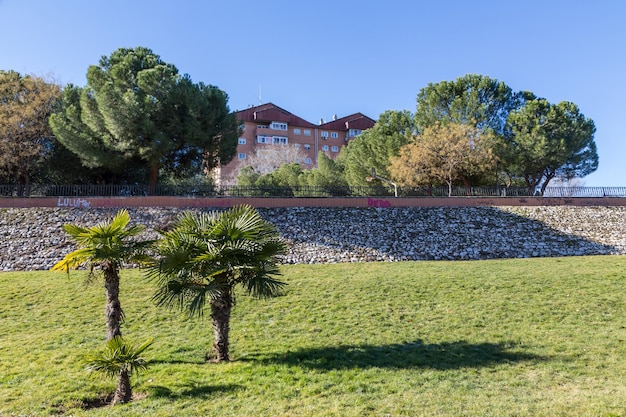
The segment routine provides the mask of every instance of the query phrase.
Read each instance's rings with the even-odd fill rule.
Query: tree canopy
[[[389,110],[381,114],[374,127],[366,130],[360,135],[348,143],[341,151],[338,161],[343,165],[345,178],[348,185],[353,187],[373,185],[365,179],[370,175],[373,168],[381,177],[387,177],[390,158],[397,156],[401,147],[409,142],[410,138],[414,135],[415,129],[413,117],[409,111],[393,111]]]
[[[454,123],[443,124],[439,123],[428,127],[410,143],[402,147],[399,156],[392,159],[390,170],[393,179],[406,186],[426,186],[445,183],[448,187],[450,196],[453,183],[459,180],[469,186],[469,177],[493,170],[495,166],[495,157],[493,150],[495,134],[488,132],[484,132],[473,126]]]
[[[558,177],[569,180],[586,176],[598,168],[598,156],[594,140],[595,126],[592,120],[581,114],[577,106],[569,101],[553,105],[543,98],[527,102],[525,106],[511,113],[507,119],[512,133],[512,139],[509,144],[510,148],[507,152],[509,156],[509,163],[508,167],[512,174],[522,177],[531,191],[540,186],[542,194],[552,178]]]
[[[212,169],[219,163],[228,163],[235,156],[238,133],[237,122],[227,105],[228,98],[226,93],[214,86],[194,83],[188,75],[180,75],[174,65],[165,62],[148,48],[138,47],[134,49],[121,48],[113,52],[110,57],[103,56],[98,65],[91,65],[87,72],[87,87],[68,85],[63,91],[63,110],[49,118],[52,128],[59,141],[78,156],[86,167],[105,167],[111,170],[138,169],[147,174],[151,188],[155,187],[160,172],[177,176]]]
[[[61,92],[60,86],[36,76],[24,76],[14,71],[0,71],[0,176],[3,180],[25,185],[30,183],[32,176],[41,171],[44,163],[52,154],[54,141],[48,122],[48,117],[60,106]]]
[[[471,125],[484,132],[493,132],[498,140],[492,149],[498,160],[498,171],[507,178],[504,185],[525,183],[532,191],[539,186],[544,191],[550,180],[557,177],[568,179],[585,176],[597,169],[598,158],[593,136],[595,129],[593,121],[584,117],[573,103],[565,102],[553,105],[527,91],[515,92],[503,82],[481,75],[469,74],[455,80],[430,84],[418,92],[415,119],[416,126],[421,131],[438,123],[455,123]],[[482,178],[476,178],[476,182],[486,182],[489,176]]]
[[[532,93],[522,92],[516,93],[503,82],[481,75],[469,74],[452,81],[443,81],[436,83],[429,83],[427,87],[421,89],[417,96],[417,107],[415,115],[415,123],[420,131],[439,122],[450,122],[473,125],[483,130],[490,129],[501,136],[505,134],[507,118],[510,112],[518,108],[526,98],[532,97]]]
[[[319,187],[342,187],[347,185],[344,176],[343,166],[337,161],[328,157],[324,152],[320,151],[318,154],[318,164],[317,168],[305,171],[303,173],[300,181],[301,185]]]
[[[347,185],[344,178],[343,167],[339,162],[328,157],[323,151],[318,151],[318,167],[307,170],[303,170],[300,164],[294,162],[290,163],[284,163],[274,170],[265,174],[261,174],[254,169],[252,165],[247,165],[241,169],[237,178],[238,185],[244,187],[269,187],[292,188],[292,191],[286,190],[281,191],[289,195],[298,195],[303,192],[307,194],[311,191],[308,187],[316,187],[315,193],[320,196],[338,193],[339,189]],[[301,191],[297,190],[303,188]]]

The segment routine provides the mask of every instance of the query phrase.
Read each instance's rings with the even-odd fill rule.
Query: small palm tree
[[[149,275],[158,279],[159,287],[154,297],[156,304],[184,309],[191,315],[201,315],[208,302],[210,306],[214,337],[214,358],[216,362],[229,361],[229,334],[231,310],[234,304],[234,288],[239,285],[250,295],[262,298],[278,295],[285,283],[273,277],[279,275],[278,256],[285,253],[287,248],[273,224],[263,219],[255,209],[249,206],[238,206],[222,212],[185,212],[180,215],[170,230],[162,233],[162,239],[155,245],[158,259],[149,270]]]
[[[121,336],[115,336],[107,341],[104,350],[93,355],[87,359],[87,370],[99,372],[109,377],[117,378],[117,386],[112,401],[112,405],[129,402],[132,398],[132,391],[130,381],[130,377],[133,373],[138,374],[139,372],[147,369],[148,363],[141,355],[152,343],[152,338],[137,347],[125,342]]]
[[[101,271],[104,278],[106,297],[105,313],[107,330],[106,336],[107,340],[117,336],[121,336],[121,324],[124,318],[119,299],[119,272],[125,262],[142,262],[148,259],[142,250],[152,242],[134,240],[134,237],[141,233],[145,228],[141,225],[136,225],[129,227],[130,216],[127,210],[121,209],[111,221],[98,224],[88,228],[70,224],[64,224],[63,229],[80,248],[68,254],[59,262],[53,266],[52,270],[68,271],[83,266],[90,266],[90,278],[94,277],[97,271]]]

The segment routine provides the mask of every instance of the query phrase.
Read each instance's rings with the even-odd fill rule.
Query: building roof
[[[373,127],[376,121],[366,116],[359,112],[351,115],[347,116],[328,122],[321,124],[319,127],[323,129],[332,130],[345,131],[351,129],[355,129],[364,130]]]
[[[245,122],[264,123],[264,124],[272,122],[283,122],[292,126],[307,127],[313,128],[317,126],[277,106],[270,102],[265,104],[251,107],[244,110],[238,111],[235,112],[239,121]]]
[[[291,113],[284,109],[270,102],[261,105],[253,106],[241,111],[236,111],[237,119],[241,122],[249,122],[266,124],[273,122],[283,122],[293,126],[316,128],[326,129],[327,130],[346,131],[350,129],[355,129],[364,130],[373,127],[376,121],[364,115],[360,112],[321,124],[314,124],[302,118]]]

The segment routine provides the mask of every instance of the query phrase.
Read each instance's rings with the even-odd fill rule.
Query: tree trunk
[[[531,177],[529,174],[525,174],[525,180],[528,186],[529,195],[534,197],[536,188],[538,186],[540,181],[542,177],[542,173],[538,172],[533,173]]]
[[[229,325],[232,306],[232,296],[230,290],[226,290],[217,297],[211,301],[211,314],[214,336],[214,343],[213,348],[215,356],[215,362],[230,361],[229,352]]]
[[[104,273],[106,298],[105,315],[107,331],[106,339],[109,340],[116,336],[122,336],[120,326],[123,319],[123,313],[119,299],[119,275],[116,267],[110,263],[106,263],[104,266]]]
[[[150,171],[149,180],[149,185],[148,194],[153,196],[156,192],[156,188],[158,181],[158,174],[160,166],[158,162],[152,164]]]
[[[471,188],[469,181],[467,178],[468,177],[463,176],[462,179],[462,181],[465,187],[466,191],[466,196],[470,196],[472,195]]]
[[[118,377],[118,383],[114,395],[112,402],[113,405],[120,403],[126,403],[132,400],[132,392],[131,388],[129,375],[127,371],[122,371]]]
[[[545,191],[550,181],[555,177],[555,173],[551,172],[552,173],[546,173],[545,176],[546,178],[541,188],[541,195],[543,196],[545,193]]]
[[[17,177],[18,187],[18,196],[21,197],[29,197],[30,195],[30,187],[29,176],[24,174],[18,173]]]

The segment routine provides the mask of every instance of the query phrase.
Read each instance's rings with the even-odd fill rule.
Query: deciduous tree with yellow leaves
[[[470,177],[482,174],[494,168],[496,160],[493,150],[496,136],[470,125],[451,123],[436,123],[424,130],[422,134],[415,136],[414,140],[400,149],[400,156],[391,159],[390,173],[393,179],[403,186],[418,186],[446,184],[450,196],[452,193],[452,187],[456,181],[468,186]]]

